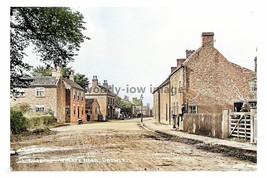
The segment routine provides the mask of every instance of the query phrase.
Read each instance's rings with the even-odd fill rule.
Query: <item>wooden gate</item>
[[[251,111],[253,112],[234,112],[230,113],[229,132],[230,133],[229,136],[232,137],[247,139],[251,141],[252,142],[254,142],[255,138],[254,138],[256,134],[255,133],[255,126],[254,121],[255,115],[255,111]]]

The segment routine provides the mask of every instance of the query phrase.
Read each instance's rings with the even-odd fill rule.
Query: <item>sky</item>
[[[255,26],[255,8],[253,4],[244,4],[235,8],[238,4],[230,6],[226,3],[222,4],[209,4],[201,3],[193,5],[189,3],[177,3],[176,6],[167,5],[163,6],[129,7],[83,7],[75,6],[70,8],[79,11],[84,15],[85,27],[88,29],[83,33],[92,39],[83,43],[80,50],[75,58],[75,61],[69,64],[76,72],[86,74],[91,83],[93,75],[97,75],[99,82],[103,84],[103,80],[107,80],[109,85],[116,87],[121,97],[125,95],[132,97],[140,97],[141,93],[136,91],[141,87],[145,87],[144,99],[143,104],[149,103],[152,107],[153,101],[153,96],[151,90],[161,84],[169,76],[171,66],[176,66],[176,58],[185,58],[185,49],[195,50],[201,46],[201,32],[214,32],[215,41],[214,45],[229,61],[250,69],[254,71],[254,58],[257,54],[256,50],[257,46]],[[41,64],[37,62],[35,54],[31,54],[31,49],[27,49],[28,57],[24,60],[35,66]],[[125,88],[125,92],[121,91]]]

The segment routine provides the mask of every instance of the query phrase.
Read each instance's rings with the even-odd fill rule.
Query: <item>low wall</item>
[[[184,113],[183,126],[183,131],[194,134],[206,136],[219,138],[223,138],[222,123],[222,114],[192,114],[186,113],[185,115]]]

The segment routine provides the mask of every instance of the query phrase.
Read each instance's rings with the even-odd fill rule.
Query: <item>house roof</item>
[[[80,85],[73,81],[69,79],[65,78],[63,78],[63,81],[70,85],[72,87],[77,89],[84,90]]]
[[[49,86],[56,87],[59,80],[59,78],[48,76],[44,76],[40,77],[33,77],[29,79],[33,79],[32,80],[30,84],[30,86]],[[71,80],[66,78],[62,78],[64,82],[65,82],[70,86],[74,88],[81,89],[79,90],[84,90],[80,85],[75,82]]]
[[[32,79],[31,83],[30,81],[30,86],[55,86],[56,88],[57,83],[59,79],[58,79],[54,77],[46,77],[42,76],[44,77],[34,77],[29,79]]]
[[[161,83],[153,92],[153,94],[159,89],[166,85],[170,82],[169,78],[170,79],[169,77]]]
[[[111,91],[109,87],[103,85],[97,84],[98,87],[102,90],[101,93],[102,94],[108,93],[107,94],[115,96],[115,94]],[[93,87],[89,87],[91,88],[88,90],[88,92],[92,90],[89,90]],[[104,91],[106,92],[103,92]]]

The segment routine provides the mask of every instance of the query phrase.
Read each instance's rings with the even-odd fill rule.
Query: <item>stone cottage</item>
[[[77,123],[78,118],[82,118],[83,122],[86,122],[85,105],[85,92],[83,88],[75,82],[72,74],[69,79],[62,77],[61,70],[59,66],[57,69],[52,71],[52,76],[36,77],[31,78],[31,82],[28,88],[23,89],[23,94],[15,97],[11,97],[11,106],[18,104],[26,103],[30,105],[31,109],[36,112],[48,112],[53,113],[58,122]]]

